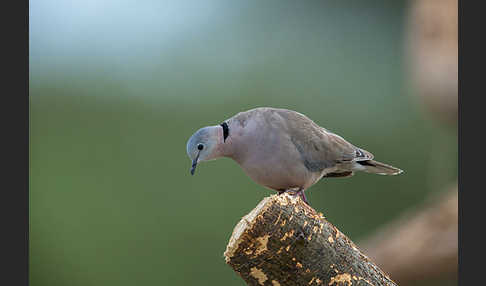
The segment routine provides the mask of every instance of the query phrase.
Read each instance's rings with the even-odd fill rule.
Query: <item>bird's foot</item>
[[[300,188],[296,191],[295,189],[286,189],[278,190],[278,195],[280,195],[287,192],[291,194],[292,195],[296,196],[300,196],[300,197],[306,204],[310,206],[310,205],[307,200],[304,192],[305,190]]]
[[[299,195],[304,202],[308,205],[310,206],[310,205],[307,200],[304,192],[306,191],[303,189],[299,189],[296,194],[297,195]]]

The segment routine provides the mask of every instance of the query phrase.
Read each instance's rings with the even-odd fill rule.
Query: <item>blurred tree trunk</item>
[[[458,80],[458,4],[457,0],[415,0],[410,3],[410,11],[408,21],[407,42],[408,67],[410,79],[415,88],[415,93],[432,117],[448,125],[456,126],[457,122]]]
[[[458,190],[457,185],[445,195],[430,202],[415,213],[411,211],[376,233],[361,244],[368,255],[387,271],[402,285],[416,285],[418,281],[429,280],[439,281],[449,278],[457,278],[458,258]],[[425,109],[430,119],[435,120],[448,127],[457,128],[458,112],[458,0],[411,0],[408,18],[406,46],[408,75],[414,88],[414,94]],[[434,155],[431,173],[438,173],[442,180],[443,168],[439,155]],[[438,140],[434,145],[433,154],[437,154],[439,148],[445,149],[445,142]]]
[[[430,280],[438,280],[444,278],[457,278],[458,263],[458,191],[456,185],[452,190],[428,203],[417,211],[412,210],[380,230],[360,244],[365,253],[376,263],[386,271],[401,285],[416,285],[417,281]]]

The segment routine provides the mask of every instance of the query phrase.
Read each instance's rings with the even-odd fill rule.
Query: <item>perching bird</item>
[[[236,161],[250,178],[260,185],[279,192],[294,191],[307,203],[304,191],[317,182],[322,178],[339,177],[350,177],[357,171],[386,175],[394,175],[402,173],[400,169],[373,160],[373,154],[360,148],[356,147],[339,136],[318,125],[304,115],[291,110],[263,107],[239,113],[223,122],[219,125],[204,127],[195,132],[187,142],[187,153],[192,162],[191,174],[193,175],[196,167],[199,162],[212,160],[221,157],[229,157]]]

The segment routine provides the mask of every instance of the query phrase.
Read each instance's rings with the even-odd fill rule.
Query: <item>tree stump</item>
[[[363,254],[358,249],[355,244],[330,223],[322,215],[306,204],[298,197],[285,193],[281,195],[273,195],[264,199],[247,215],[236,225],[224,255],[227,263],[245,280],[248,285],[283,285],[287,286],[296,285],[327,285],[332,286],[347,285],[396,285],[391,279]]]

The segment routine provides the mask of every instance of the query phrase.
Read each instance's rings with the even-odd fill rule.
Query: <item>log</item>
[[[280,195],[273,195],[264,199],[247,215],[236,225],[224,254],[226,263],[230,265],[236,273],[240,275],[248,285],[283,285],[287,286],[296,285],[324,285],[335,286],[344,285],[348,286],[355,285],[396,285],[391,279],[361,252],[351,240],[325,219],[325,217],[303,202],[299,197],[285,193]]]

